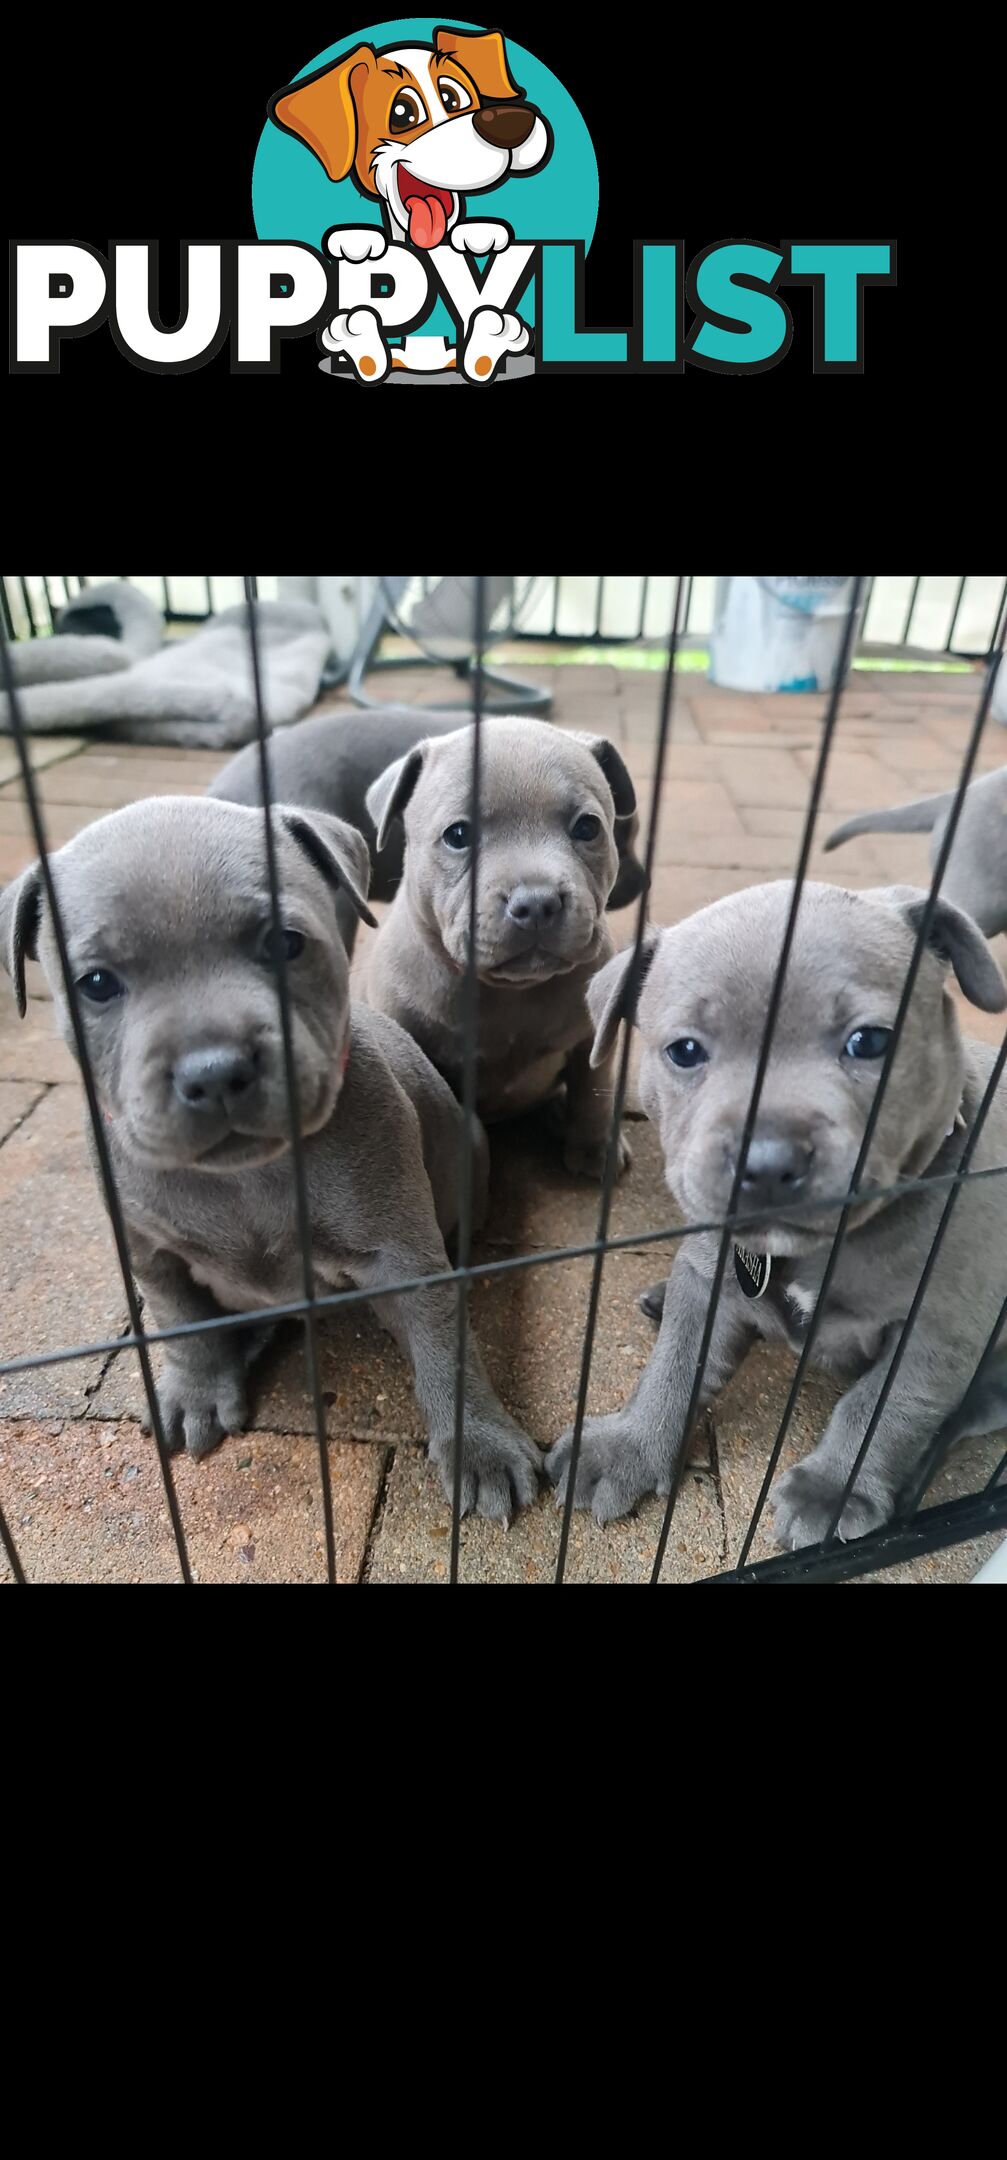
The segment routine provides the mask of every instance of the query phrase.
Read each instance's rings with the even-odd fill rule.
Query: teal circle
[[[505,180],[498,187],[470,198],[470,214],[507,221],[518,239],[584,240],[585,252],[591,245],[597,220],[599,192],[598,168],[591,139],[578,107],[555,75],[522,46],[504,39],[512,76],[549,122],[553,135],[552,155],[539,173]],[[330,226],[384,224],[379,200],[361,194],[350,179],[332,183],[309,148],[267,120],[257,147],[252,176],[252,209],[256,234],[262,240],[295,240],[318,247]],[[308,76],[362,41],[380,47],[429,44],[443,17],[393,19],[342,36],[305,65],[293,80]],[[440,297],[422,326],[424,332],[454,337],[454,322]],[[530,289],[520,304],[523,318],[534,319],[533,295]],[[452,28],[477,31],[483,26],[453,21]]]

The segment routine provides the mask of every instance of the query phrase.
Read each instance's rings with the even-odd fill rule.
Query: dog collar
[[[736,1276],[740,1287],[746,1298],[754,1300],[763,1296],[769,1283],[772,1269],[772,1256],[758,1253],[736,1243],[734,1247],[734,1263]]]

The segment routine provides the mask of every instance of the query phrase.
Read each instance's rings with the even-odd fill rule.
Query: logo
[[[204,366],[229,341],[233,373],[277,372],[285,338],[315,338],[324,375],[358,388],[431,384],[485,388],[549,373],[681,374],[689,367],[730,374],[760,373],[784,360],[795,334],[785,288],[806,283],[814,289],[811,364],[815,373],[863,372],[865,289],[895,283],[894,242],[729,240],[710,243],[689,262],[679,240],[626,238],[634,263],[633,320],[622,329],[594,329],[585,318],[585,267],[599,211],[596,149],[569,87],[501,30],[409,18],[377,24],[341,38],[269,97],[251,182],[255,241],[181,243],[182,318],[171,328],[159,319],[157,244],[113,241],[105,254],[84,242],[13,242],[11,372],[58,373],[61,341],[107,325],[120,354],[139,368],[168,375]]]
[[[309,149],[333,184],[349,179],[362,198],[380,209],[382,223],[334,225],[324,234],[323,249],[337,265],[337,311],[321,333],[328,369],[374,385],[396,370],[417,378],[459,373],[472,384],[483,385],[500,372],[525,373],[531,333],[515,306],[531,275],[534,247],[520,242],[494,200],[504,182],[541,172],[552,156],[555,138],[547,118],[512,77],[503,36],[497,31],[473,34],[438,26],[430,43],[362,44],[270,98],[270,120]],[[451,337],[421,330],[439,296],[453,316]]]

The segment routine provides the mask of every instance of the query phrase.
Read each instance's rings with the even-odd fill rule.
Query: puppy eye
[[[447,846],[455,850],[464,850],[469,846],[470,838],[470,825],[465,821],[460,820],[453,823],[443,831],[442,837]]]
[[[870,1026],[856,1029],[847,1040],[844,1046],[844,1055],[852,1059],[877,1059],[885,1055],[892,1031],[888,1027]]]
[[[464,110],[471,104],[471,99],[463,87],[452,79],[443,78],[437,83],[441,100],[447,112],[454,113]]]
[[[96,969],[79,979],[75,986],[82,996],[90,1002],[101,1005],[109,1003],[125,994],[125,984],[109,969]]]
[[[403,131],[419,125],[427,116],[417,97],[408,92],[400,92],[392,105],[390,117],[390,125],[394,131]]]
[[[287,961],[293,961],[303,952],[306,938],[299,931],[283,928],[280,933]],[[271,927],[264,933],[260,943],[260,956],[264,963],[275,966],[277,955],[277,932]]]
[[[665,1053],[669,1060],[678,1067],[686,1069],[693,1068],[709,1061],[709,1053],[695,1038],[680,1038],[667,1046]]]
[[[596,838],[601,829],[601,822],[597,815],[586,813],[578,818],[571,829],[571,836],[575,841],[588,842]]]

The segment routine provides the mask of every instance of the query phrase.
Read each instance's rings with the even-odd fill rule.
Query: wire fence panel
[[[293,1199],[303,1294],[255,1311],[256,1326],[295,1317],[303,1323],[308,1387],[321,1472],[327,1581],[338,1579],[328,1439],[317,1333],[322,1315],[448,1283],[458,1293],[449,1580],[458,1582],[470,1286],[478,1280],[592,1260],[555,1583],[565,1575],[606,1257],[652,1245],[669,1256],[690,1238],[717,1236],[717,1256],[697,1343],[684,1422],[669,1477],[650,1583],[659,1583],[690,1440],[699,1411],[732,1238],[783,1215],[838,1213],[837,1226],[753,1512],[733,1563],[706,1582],[840,1581],[1007,1525],[1007,1452],[979,1493],[925,1507],[925,1494],[959,1431],[956,1409],[933,1432],[895,1516],[880,1528],[844,1544],[838,1524],[871,1454],[964,1186],[1007,1174],[1007,1163],[975,1164],[977,1148],[1007,1064],[1004,1036],[954,1170],[872,1184],[866,1168],[993,697],[1007,626],[1004,591],[986,592],[983,603],[993,638],[952,804],[923,904],[853,1171],[843,1191],[753,1211],[743,1204],[743,1186],[783,1004],[808,864],[862,608],[878,609],[880,580],[854,579],[835,682],[823,720],[761,1039],[752,1043],[752,1079],[723,1214],[614,1238],[609,1232],[630,1061],[631,1023],[643,972],[667,751],[674,739],[676,664],[692,611],[707,609],[711,580],[679,578],[580,581],[585,591],[563,593],[564,579],[515,581],[502,610],[513,632],[513,591],[529,586],[523,630],[544,603],[551,637],[582,635],[565,626],[583,602],[596,640],[652,636],[654,609],[663,609],[664,666],[655,690],[654,755],[646,822],[644,877],[622,997],[623,1032],[595,1235],[588,1243],[473,1260],[473,1150],[476,1134],[479,1004],[476,927],[483,823],[484,652],[490,639],[488,579],[474,580],[473,717],[467,959],[463,989],[462,1134],[458,1168],[458,1235],[455,1265],[391,1283],[319,1293],[316,1282],[273,805],[269,716],[264,704],[256,588],[273,581],[242,580],[256,707],[255,739],[261,789],[263,851],[274,945]],[[943,1196],[942,1210],[830,1525],[817,1544],[752,1562],[751,1550],[826,1312],[842,1250],[858,1209],[924,1192]],[[193,1580],[151,1356],[153,1345],[250,1326],[250,1314],[223,1312],[162,1328],[146,1325],[132,1271],[129,1235],[73,973],[59,891],[50,864],[44,815],[10,656],[11,638],[45,634],[56,608],[87,582],[80,579],[4,579],[0,660],[26,807],[84,1091],[99,1177],[127,1302],[129,1330],[105,1341],[61,1346],[0,1362],[0,1376],[90,1356],[137,1357],[182,1581]],[[923,606],[940,607],[945,651],[980,622],[969,579],[943,580],[949,592],[926,592],[943,581],[915,579],[891,598],[907,638]],[[196,587],[204,614],[230,600],[225,579],[164,580],[163,605],[185,619]],[[1006,1295],[965,1393],[986,1382],[1007,1321]],[[16,1583],[28,1579],[9,1517],[0,1508],[0,1538]]]
[[[514,578],[506,604],[487,613],[487,638],[577,645],[664,644],[676,579],[644,577],[530,577]],[[994,652],[1007,606],[1007,577],[886,577],[865,579],[859,650],[897,652],[900,648],[937,659],[980,659]],[[87,587],[108,582],[102,578],[3,577],[0,581],[0,614],[9,639],[51,634],[60,609]],[[154,598],[169,625],[197,624],[242,599],[245,580],[227,577],[135,577],[127,580]],[[709,638],[714,625],[715,577],[691,577],[683,580],[685,595],[680,638],[698,642]],[[259,598],[275,598],[279,580],[274,577],[253,581]],[[425,577],[405,581],[424,600],[440,581]],[[409,635],[409,625],[390,612],[385,635]]]

